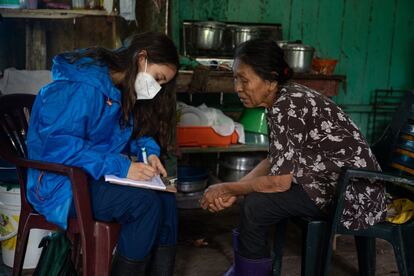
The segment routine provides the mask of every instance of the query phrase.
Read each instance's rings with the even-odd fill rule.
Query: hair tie
[[[289,71],[289,69],[287,66],[284,70],[284,75],[288,75]]]

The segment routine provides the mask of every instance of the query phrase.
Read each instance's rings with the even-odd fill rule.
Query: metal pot
[[[180,192],[187,193],[191,193],[203,190],[207,187],[207,178],[204,178],[206,179],[192,181],[178,182],[177,185],[177,190]]]
[[[237,181],[241,178],[247,174],[259,163],[265,158],[267,154],[263,153],[246,152],[244,153],[236,153],[222,154],[220,159],[219,166],[219,178],[224,181]]]
[[[195,44],[198,49],[205,50],[219,50],[222,46],[223,33],[226,25],[223,23],[212,21],[206,21],[204,22],[198,22],[194,24],[195,32]]]
[[[208,173],[206,169],[198,167],[188,166],[178,166],[177,173],[178,173],[177,186],[177,190],[180,192],[189,193],[199,191],[204,189],[207,185],[208,177]]]
[[[260,34],[259,30],[257,27],[247,26],[236,26],[234,29],[234,44],[236,47],[240,44],[246,41],[256,38],[258,38]]]
[[[299,73],[303,73],[308,72],[311,68],[313,55],[314,53],[314,48],[310,46],[301,44],[286,44],[283,46],[284,56],[285,60],[292,69],[295,72]]]

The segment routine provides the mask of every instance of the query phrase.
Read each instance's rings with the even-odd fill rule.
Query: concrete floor
[[[206,276],[223,275],[232,262],[233,255],[231,245],[231,230],[238,224],[238,207],[234,207],[221,213],[210,213],[201,209],[185,210],[180,210],[179,243],[177,256],[175,276]],[[337,239],[336,248],[331,265],[330,275],[340,276],[343,275],[358,275],[356,252],[354,246],[353,238],[348,236],[339,236]],[[282,270],[282,275],[286,275],[293,276],[300,275],[300,265],[301,231],[293,224],[288,226],[288,231],[285,252],[283,259]],[[387,242],[381,240],[377,240],[377,275],[398,275],[398,273],[392,248]],[[200,246],[197,240],[203,239],[209,244]]]
[[[231,264],[233,256],[231,244],[231,229],[237,226],[239,211],[237,206],[219,213],[215,214],[200,209],[180,210],[179,215],[179,239],[175,275],[178,276],[218,276],[223,274]],[[339,236],[337,239],[337,248],[332,259],[330,275],[340,276],[345,275],[358,275],[356,256],[353,239],[346,236]],[[288,231],[285,251],[282,268],[282,275],[286,275],[293,276],[300,275],[300,230],[293,224],[288,226]],[[377,275],[398,275],[398,271],[396,266],[392,248],[386,241],[377,240]],[[7,276],[11,275],[11,269],[3,265],[0,265],[0,276]],[[24,276],[31,275],[30,271],[25,271]]]

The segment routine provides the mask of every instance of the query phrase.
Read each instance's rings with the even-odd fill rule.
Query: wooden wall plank
[[[320,23],[319,19],[320,13],[320,1],[304,1],[302,10],[303,18],[302,16],[303,23],[302,21],[303,28],[302,43],[316,47],[318,38],[318,27]]]
[[[390,69],[387,65],[391,57],[392,50],[393,32],[393,16],[396,5],[396,1],[392,1],[382,0],[380,4],[373,4],[371,16],[369,23],[369,33],[367,49],[367,63],[366,67],[367,73],[366,81],[368,93],[364,93],[365,98],[365,102],[368,102],[374,90],[379,89],[387,88],[387,76]]]
[[[395,88],[410,89],[414,89],[414,10],[414,1],[410,0],[395,0],[397,3],[397,7],[395,17],[394,36],[392,48],[392,57],[390,65],[390,74],[388,85]]]
[[[343,94],[337,97],[337,100],[343,104],[347,104],[351,101],[361,103],[362,95],[365,91],[366,66],[365,66],[367,54],[368,37],[367,37],[369,22],[369,15],[371,12],[371,5],[358,5],[358,1],[352,0],[346,0],[344,8],[345,10],[343,20],[342,38],[341,49],[341,53],[338,66],[339,72],[344,72],[347,76],[348,84],[347,95]]]
[[[288,40],[303,40],[304,24],[303,18],[304,16],[304,11],[303,7],[306,0],[294,0],[292,1],[291,14],[291,23],[289,27],[289,33]]]
[[[317,38],[315,43],[313,45],[316,49],[316,55],[321,57],[338,59],[340,55],[341,44],[342,42],[341,38],[341,34],[343,23],[343,13],[344,9],[343,5],[343,1],[319,0],[319,6],[317,16],[319,22],[317,28],[313,34]]]

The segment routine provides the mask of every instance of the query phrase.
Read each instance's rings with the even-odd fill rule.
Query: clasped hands
[[[149,180],[155,176],[160,174],[164,177],[166,177],[167,173],[159,158],[155,155],[153,154],[148,157],[148,164],[146,164],[142,162],[131,162],[131,164],[129,168],[127,178],[135,180]]]
[[[211,212],[217,212],[229,207],[232,206],[237,199],[237,196],[231,192],[228,188],[229,183],[219,183],[221,184],[210,185],[205,191],[203,197],[200,201],[200,204],[203,209],[207,209]]]

